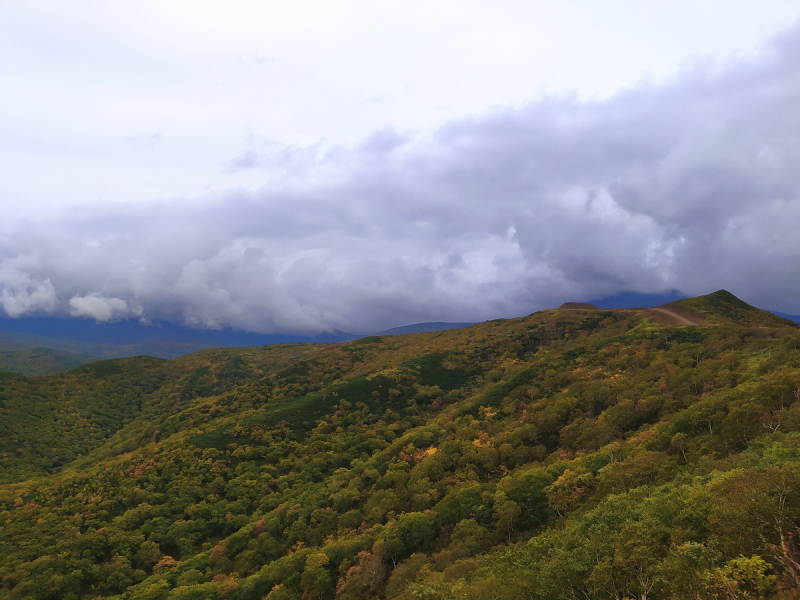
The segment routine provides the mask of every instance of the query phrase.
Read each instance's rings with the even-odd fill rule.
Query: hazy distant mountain
[[[264,334],[227,330],[208,330],[191,328],[166,322],[160,322],[148,325],[135,320],[99,323],[83,319],[48,317],[0,318],[0,371],[10,371],[26,375],[38,375],[73,369],[84,364],[102,359],[119,358],[147,355],[159,358],[174,358],[210,348],[254,347],[285,343],[344,343],[364,336],[338,330],[314,335]],[[439,331],[469,326],[473,323],[428,322],[393,328],[375,335],[395,335]]]
[[[769,311],[776,315],[784,318],[790,320],[800,323],[800,315],[793,315],[784,313],[777,311]]]
[[[0,318],[0,338],[30,347],[36,346],[103,358],[115,358],[146,355],[162,358],[172,358],[208,348],[264,346],[281,343],[322,342],[340,342],[354,339],[359,336],[337,330],[317,335],[263,334],[225,329],[221,330],[197,329],[166,322],[143,324],[136,320],[127,320],[108,323],[98,323],[84,319],[49,317],[25,317],[16,319]]]
[[[318,343],[337,343],[351,341],[363,336],[353,334],[339,330],[335,330],[332,332],[324,333],[309,337],[306,341]],[[279,342],[271,342],[274,343],[281,343]],[[261,345],[267,345],[266,343]]]
[[[426,322],[391,328],[374,335],[398,335],[414,333],[423,333],[448,330],[453,329],[458,329],[471,326],[475,323],[459,323],[437,322]]]
[[[76,368],[90,362],[100,360],[97,356],[73,353],[46,347],[26,347],[17,343],[5,343],[0,339],[0,371],[10,371],[26,375],[42,375]]]
[[[630,291],[622,292],[612,296],[608,296],[600,299],[592,299],[585,301],[602,309],[621,308],[648,308],[665,304],[686,298],[688,297],[677,290],[668,290],[670,291],[653,294],[644,294]]]
[[[117,358],[141,355],[148,355],[160,358],[173,358],[207,348],[252,347],[284,343],[314,342],[319,343],[338,343],[350,341],[364,336],[338,330],[315,335],[263,334],[226,329],[216,330],[192,328],[167,322],[144,324],[136,320],[127,320],[108,323],[99,323],[84,319],[49,317],[24,317],[13,319],[0,317],[0,339],[29,350],[34,347],[55,349],[62,352],[97,358]],[[437,331],[466,327],[473,323],[430,322],[398,327],[381,332],[376,335],[393,335]],[[12,350],[1,346],[0,350]]]

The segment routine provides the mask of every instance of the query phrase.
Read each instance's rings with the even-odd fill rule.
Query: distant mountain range
[[[793,315],[780,312],[776,311],[769,311],[776,315],[784,318],[787,319],[800,323],[800,315]]]
[[[135,320],[127,320],[108,323],[97,323],[89,320],[52,317],[26,317],[17,319],[0,318],[0,339],[29,347],[38,346],[91,355],[103,358],[114,358],[147,354],[162,358],[172,358],[205,348],[216,347],[240,347],[269,345],[283,343],[318,342],[341,342],[359,337],[349,333],[338,331],[316,335],[261,334],[227,329],[219,330],[197,329],[166,322],[158,322],[147,325]]]
[[[604,297],[599,299],[586,300],[587,303],[603,309],[648,308],[665,304],[687,298],[688,297],[677,290],[668,290],[670,291],[654,294],[645,294],[627,291],[611,296]]]
[[[12,371],[27,375],[44,374],[73,368],[96,360],[147,355],[159,358],[173,358],[208,348],[254,347],[290,343],[340,343],[354,340],[365,336],[337,330],[316,335],[262,334],[225,329],[219,330],[197,329],[166,322],[143,324],[136,320],[128,320],[109,323],[98,323],[83,319],[48,317],[23,317],[19,318],[0,318],[0,371]],[[415,324],[379,332],[374,335],[394,335],[437,331],[465,327],[473,323],[452,323],[437,322]]]
[[[159,358],[173,358],[209,348],[253,347],[289,343],[338,343],[351,341],[366,336],[337,330],[316,335],[263,334],[226,329],[216,330],[192,328],[168,322],[142,323],[136,320],[127,320],[108,323],[99,323],[85,319],[53,317],[23,317],[19,318],[0,318],[0,371],[12,371],[28,375],[42,374],[70,369],[96,360],[147,355]],[[602,309],[648,307],[658,306],[686,298],[678,289],[658,294],[645,294],[626,292],[598,299],[591,299],[586,302]],[[467,327],[474,323],[425,322],[391,328],[371,335],[397,335],[442,331]],[[800,316],[770,310],[774,314],[799,323]]]

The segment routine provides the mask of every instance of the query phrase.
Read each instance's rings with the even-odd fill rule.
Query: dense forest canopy
[[[652,309],[602,310],[586,308],[542,311],[524,318],[488,322],[464,329],[398,336],[373,336],[342,344],[302,344],[204,351],[170,361],[145,357],[91,363],[68,372],[32,377],[0,372],[0,599],[341,599],[797,598],[800,570],[800,328],[721,291]]]

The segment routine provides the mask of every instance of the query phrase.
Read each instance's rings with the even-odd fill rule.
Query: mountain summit
[[[748,304],[726,290],[720,290],[710,294],[680,300],[663,305],[659,308],[667,309],[688,318],[700,318],[704,324],[731,325],[754,327],[791,327],[793,322]]]

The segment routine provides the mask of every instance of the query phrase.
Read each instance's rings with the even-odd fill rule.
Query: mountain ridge
[[[136,320],[121,321],[110,323],[97,323],[84,319],[49,317],[23,317],[14,319],[0,317],[0,353],[12,353],[16,350],[24,351],[20,355],[0,354],[0,370],[8,369],[27,374],[42,374],[76,366],[92,360],[150,355],[160,358],[174,358],[207,348],[260,346],[284,343],[301,343],[308,342],[341,343],[372,335],[393,335],[439,331],[470,326],[475,323],[425,322],[397,327],[370,334],[354,334],[338,330],[313,335],[275,334],[257,334],[226,329],[220,330],[203,330],[162,322],[143,324]],[[642,294],[627,292],[586,303],[602,309],[648,308],[659,307],[671,310],[669,306],[677,302],[677,311],[684,313],[691,312],[691,307],[680,302],[686,298],[676,290],[660,294]],[[57,351],[46,356],[35,357],[32,353],[35,348]],[[800,317],[771,311],[775,315],[800,323]]]

